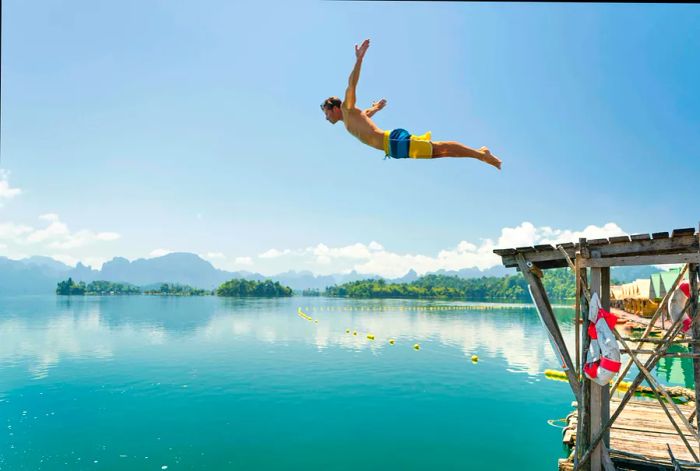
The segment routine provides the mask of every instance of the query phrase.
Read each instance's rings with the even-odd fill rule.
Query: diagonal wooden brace
[[[534,275],[521,253],[517,258],[520,270],[529,285],[531,297],[536,306],[540,317],[555,345],[554,346],[559,352],[564,363],[565,371],[572,391],[577,401],[581,401],[580,383],[574,366],[553,312],[540,278]]]

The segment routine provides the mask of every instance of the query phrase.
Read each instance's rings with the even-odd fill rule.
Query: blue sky
[[[696,5],[653,5],[312,2],[242,4],[231,2],[138,1],[124,2],[60,1],[24,2],[4,1],[0,215],[0,253],[14,258],[39,254],[97,265],[117,254],[132,259],[173,251],[201,253],[219,267],[273,273],[291,268],[328,272],[356,269],[394,274],[414,266],[422,270],[492,265],[491,246],[587,235],[660,231],[698,225],[696,177],[700,170],[700,8]],[[435,140],[458,140],[476,148],[486,144],[504,161],[501,173],[474,160],[392,161],[325,121],[317,105],[327,96],[343,94],[354,59],[354,43],[371,38],[358,89],[360,105],[385,96],[389,105],[374,117],[380,128],[402,127],[419,134],[431,129]]]

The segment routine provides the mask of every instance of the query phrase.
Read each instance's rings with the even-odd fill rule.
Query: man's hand
[[[387,100],[383,98],[377,102],[373,102],[372,105],[372,107],[376,109],[378,111],[382,109],[386,106]]]
[[[362,60],[370,44],[370,40],[368,39],[367,39],[363,41],[363,43],[358,47],[356,44],[355,47],[356,59],[358,60]]]
[[[382,98],[381,100],[372,103],[371,107],[364,111],[367,117],[372,117],[375,113],[384,108],[387,102],[386,99]]]

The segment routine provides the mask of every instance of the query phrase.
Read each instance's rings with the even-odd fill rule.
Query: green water
[[[448,304],[393,300],[355,301],[319,298],[295,298],[280,300],[231,300],[216,298],[114,297],[61,298],[49,297],[0,297],[0,470],[156,470],[213,469],[298,470],[555,469],[557,457],[564,456],[560,430],[546,423],[569,413],[572,396],[566,383],[544,379],[543,369],[560,368],[533,308],[451,311],[429,311],[424,307]],[[572,338],[571,309],[556,310],[565,337]],[[297,306],[309,307],[308,313],[319,323],[306,321],[297,315]],[[477,365],[469,361],[472,354],[480,356]]]

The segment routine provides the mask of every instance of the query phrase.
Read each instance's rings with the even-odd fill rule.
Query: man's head
[[[327,120],[333,124],[339,121],[343,118],[341,107],[342,101],[337,97],[328,97],[321,105],[321,108],[325,115]]]

